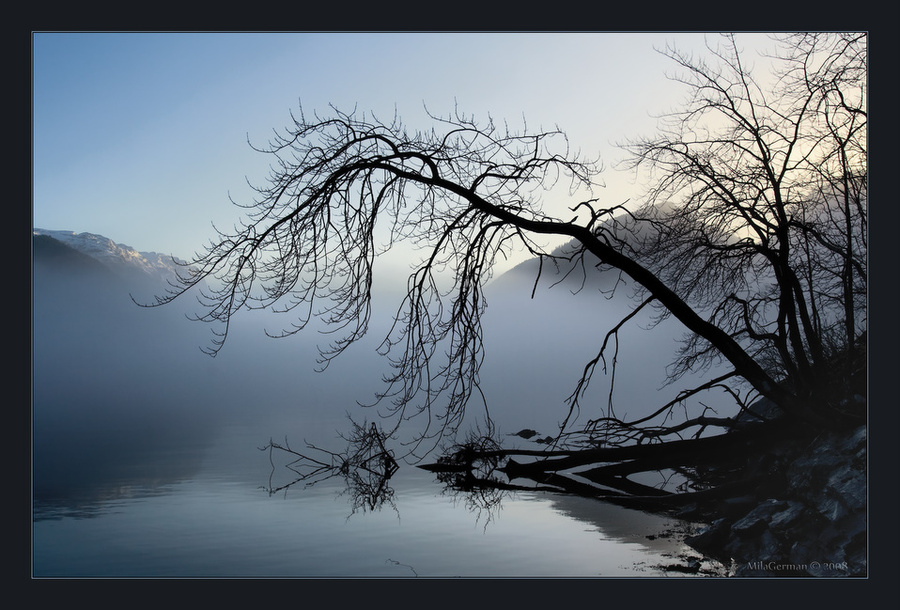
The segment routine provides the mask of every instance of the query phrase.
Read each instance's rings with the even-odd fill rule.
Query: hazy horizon
[[[446,116],[457,108],[464,114],[528,129],[559,127],[568,134],[572,146],[590,157],[599,155],[605,165],[603,201],[614,205],[637,196],[630,176],[611,168],[619,154],[613,143],[629,137],[652,133],[656,115],[677,104],[684,92],[665,76],[675,66],[657,51],[670,42],[687,51],[701,51],[705,34],[683,33],[92,33],[40,32],[33,33],[33,227],[101,234],[140,251],[154,251],[187,259],[215,236],[212,223],[228,231],[242,214],[228,199],[247,204],[254,196],[246,182],[262,184],[268,172],[269,158],[251,149],[291,123],[291,112],[328,113],[330,103],[345,111],[353,108],[388,120],[395,111],[412,130],[432,127],[424,111]],[[752,58],[756,49],[771,45],[765,34],[740,34],[738,40]],[[521,255],[502,265],[501,270],[520,262]],[[569,206],[569,201],[553,201],[549,206]]]

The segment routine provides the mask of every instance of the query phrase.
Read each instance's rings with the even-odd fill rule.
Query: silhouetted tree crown
[[[404,241],[424,254],[410,275],[394,322],[381,347],[394,367],[379,398],[398,421],[422,415],[424,439],[455,432],[478,382],[482,356],[483,289],[497,259],[520,247],[543,261],[573,261],[627,275],[641,287],[632,312],[612,328],[569,399],[572,415],[597,365],[605,366],[608,341],[639,310],[650,306],[678,320],[690,334],[670,372],[673,379],[719,361],[728,369],[660,406],[659,414],[708,389],[725,388],[743,409],[761,395],[794,417],[820,423],[860,414],[841,361],[866,332],[867,175],[866,142],[866,35],[844,33],[779,36],[772,74],[757,75],[748,68],[733,36],[726,36],[701,59],[666,48],[689,95],[682,108],[663,117],[656,135],[624,142],[628,167],[646,175],[648,187],[637,206],[605,205],[595,194],[602,165],[571,150],[562,130],[520,131],[460,114],[434,116],[431,130],[411,131],[395,116],[389,121],[332,108],[327,116],[296,114],[291,125],[261,149],[274,160],[268,181],[246,207],[246,222],[231,232],[221,232],[186,268],[179,284],[157,302],[165,303],[196,286],[203,286],[199,319],[222,324],[210,349],[213,355],[224,346],[231,317],[244,308],[274,308],[294,316],[282,336],[299,332],[317,315],[332,327],[334,340],[321,350],[323,366],[364,335],[370,324],[374,265],[379,253]],[[729,423],[702,415],[643,432],[654,437],[691,428]],[[551,213],[547,192],[567,187],[572,202],[565,214]],[[572,240],[569,250],[551,252],[539,244],[547,234]],[[605,425],[632,430],[642,422],[622,422],[607,417]]]

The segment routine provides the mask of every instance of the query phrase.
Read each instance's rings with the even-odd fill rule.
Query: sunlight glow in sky
[[[289,124],[291,110],[326,111],[330,102],[343,110],[373,111],[387,120],[396,110],[410,129],[428,128],[423,107],[443,116],[452,112],[455,103],[463,113],[520,126],[524,115],[530,128],[559,126],[589,158],[599,153],[606,167],[604,202],[614,205],[637,194],[629,178],[610,167],[622,155],[613,145],[626,137],[652,133],[656,121],[650,116],[676,105],[685,91],[664,76],[675,66],[655,50],[671,42],[686,50],[703,51],[704,34],[618,33],[37,33],[33,35],[33,225],[45,229],[98,233],[142,251],[155,251],[187,258],[215,236],[210,222],[229,230],[241,213],[227,198],[246,203],[253,198],[245,180],[261,184],[267,174],[268,157],[252,151],[246,140],[263,145],[274,130]],[[746,34],[738,38],[748,52],[770,45],[763,34]]]

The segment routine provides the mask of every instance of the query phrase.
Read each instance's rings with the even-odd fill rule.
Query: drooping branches
[[[519,245],[543,255],[528,229],[538,225],[547,234],[564,225],[541,210],[541,194],[560,185],[589,194],[600,167],[571,153],[561,131],[518,134],[460,116],[449,119],[433,118],[440,129],[411,133],[396,118],[390,123],[333,109],[333,117],[307,120],[302,113],[291,128],[261,149],[276,159],[267,185],[257,189],[258,199],[248,207],[247,221],[232,234],[223,233],[186,267],[180,284],[157,302],[162,304],[205,282],[200,298],[205,310],[197,319],[222,324],[210,353],[223,349],[231,317],[243,308],[275,308],[296,318],[279,336],[294,335],[319,316],[327,326],[334,340],[320,351],[323,366],[366,333],[370,320],[375,256],[402,243],[413,246],[418,255],[393,327],[381,346],[394,367],[381,398],[398,421],[424,414],[425,438],[453,431],[459,425],[465,405],[477,385],[482,354],[480,317],[485,307],[482,291],[496,257]]]
[[[373,285],[379,254],[410,245],[411,271],[392,326],[380,348],[394,367],[377,402],[397,423],[418,417],[423,424],[419,441],[454,433],[462,423],[466,405],[477,392],[483,354],[481,316],[485,308],[483,288],[498,257],[520,247],[541,259],[596,260],[598,267],[630,277],[641,289],[635,307],[651,304],[661,315],[676,318],[689,333],[683,351],[669,372],[672,380],[723,359],[728,372],[685,391],[661,408],[666,424],[648,433],[653,439],[718,422],[706,412],[677,424],[668,419],[675,406],[705,390],[725,390],[744,406],[738,382],[798,418],[827,419],[832,398],[820,390],[824,365],[841,349],[851,346],[865,327],[865,98],[859,80],[864,73],[864,37],[801,38],[793,53],[777,58],[779,81],[767,82],[746,64],[732,36],[705,61],[668,49],[691,96],[683,111],[669,115],[656,136],[626,143],[634,168],[651,170],[647,196],[637,209],[601,205],[594,193],[601,167],[570,150],[563,131],[515,131],[463,116],[429,117],[434,126],[428,131],[410,131],[396,116],[389,121],[333,109],[327,117],[300,115],[261,150],[274,159],[270,176],[247,208],[247,220],[231,233],[223,232],[187,267],[179,285],[157,301],[160,305],[201,286],[202,320],[221,324],[210,353],[223,349],[231,317],[244,308],[273,308],[294,318],[277,336],[291,336],[319,317],[328,327],[331,343],[320,348],[323,367],[366,334],[371,321]],[[569,404],[574,409],[596,367],[617,344],[617,324],[584,372]],[[542,248],[540,236],[566,237],[572,245],[565,255]],[[637,422],[617,422],[610,412],[606,422],[629,434]],[[561,191],[573,203],[558,211],[549,204]]]

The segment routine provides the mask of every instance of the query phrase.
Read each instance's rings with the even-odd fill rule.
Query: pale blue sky
[[[152,250],[187,258],[214,236],[210,222],[229,228],[239,214],[227,195],[246,203],[252,196],[244,180],[263,181],[270,160],[249,148],[247,138],[261,145],[274,130],[289,124],[291,110],[326,110],[329,103],[390,116],[395,106],[410,128],[428,128],[422,104],[438,114],[448,114],[456,103],[463,112],[520,125],[523,114],[531,127],[557,125],[568,133],[572,143],[590,155],[599,153],[607,166],[605,198],[614,203],[635,195],[628,178],[609,167],[621,153],[611,144],[628,136],[651,133],[655,122],[651,116],[677,103],[683,90],[664,76],[674,65],[654,50],[670,41],[687,50],[702,51],[703,34],[629,33],[37,33],[33,34],[33,221],[36,228],[96,232],[143,251]],[[768,44],[765,36],[757,34],[738,37],[748,51]]]

